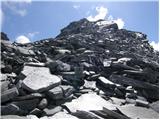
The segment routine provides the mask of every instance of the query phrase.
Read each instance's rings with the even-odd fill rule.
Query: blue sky
[[[158,12],[158,1],[149,1],[141,2],[143,1],[128,2],[122,1],[124,2],[95,2],[97,1],[91,2],[57,2],[53,1],[47,2],[43,1],[39,2],[28,0],[21,2],[2,2],[1,19],[2,23],[2,27],[1,31],[7,33],[8,37],[13,41],[17,40],[18,37],[22,36],[27,38],[31,41],[36,41],[41,39],[53,37],[57,36],[60,32],[60,30],[71,22],[83,18],[91,17],[94,18],[99,14],[101,14],[103,18],[108,19],[108,17],[115,21],[119,19],[119,20],[125,24],[121,26],[125,29],[142,32],[148,35],[148,39],[157,43],[158,41],[158,17],[159,13]],[[104,9],[100,12],[101,7]]]

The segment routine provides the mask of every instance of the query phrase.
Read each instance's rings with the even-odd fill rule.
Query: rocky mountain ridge
[[[91,22],[84,18],[78,21],[72,22],[66,27],[62,29],[60,34],[55,38],[50,38],[30,43],[25,44],[11,43],[5,33],[1,33],[1,93],[1,111],[2,117],[11,117],[9,115],[14,115],[14,117],[26,116],[29,118],[35,117],[52,118],[60,117],[77,118],[139,118],[151,118],[149,117],[157,118],[159,109],[157,107],[159,103],[159,53],[152,48],[149,43],[146,35],[140,32],[136,32],[118,28],[117,24],[103,20],[99,20],[95,22]],[[145,111],[145,115],[132,111],[132,115],[128,109],[131,108],[136,111]],[[87,101],[90,103],[86,111],[85,104]],[[29,103],[32,107],[26,107]],[[93,96],[96,100],[91,100]],[[101,103],[99,107],[97,103]]]

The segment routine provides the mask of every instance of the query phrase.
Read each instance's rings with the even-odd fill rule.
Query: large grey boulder
[[[22,47],[17,47],[16,49],[16,53],[19,54],[23,55],[24,56],[34,56],[36,54],[32,51],[34,50],[29,50]]]
[[[58,76],[54,75],[53,75],[50,73],[48,68],[44,67],[38,67],[24,66],[24,68],[22,72],[21,73],[20,79],[24,79],[22,83],[22,88],[23,88],[31,92],[43,92],[53,88],[59,85],[60,85],[61,81],[61,80]]]
[[[70,65],[59,60],[51,62],[46,63],[48,64],[47,65],[50,69],[51,73],[62,72],[66,72],[71,70],[71,66]]]
[[[66,86],[63,85],[56,87],[48,91],[47,94],[50,98],[54,100],[63,99],[68,97],[73,93],[74,89],[72,86]]]

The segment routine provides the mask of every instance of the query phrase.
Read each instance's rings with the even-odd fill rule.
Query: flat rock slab
[[[63,85],[56,87],[48,91],[47,94],[50,98],[54,100],[66,98],[68,97],[73,93],[74,89],[72,86],[66,86]]]
[[[151,90],[155,92],[155,94],[158,94],[159,86],[153,84],[149,84],[151,83],[141,81],[126,77],[119,75],[111,75],[110,78],[111,81],[118,84],[123,85],[127,85],[132,86],[138,88],[144,89]]]
[[[2,114],[1,119],[28,119],[28,118],[24,116],[12,115],[3,115]]]
[[[96,89],[96,82],[94,81],[89,81],[85,80],[84,87],[84,88],[91,89]]]
[[[88,111],[93,110],[102,110],[103,108],[104,107],[105,107],[111,110],[116,110],[116,107],[112,104],[109,102],[105,100],[99,96],[93,93],[87,93],[89,94],[84,94],[79,97],[78,99],[72,100],[72,102],[69,102],[65,103],[65,104],[71,112],[76,112],[76,110]]]
[[[1,106],[1,115],[19,115],[24,114],[24,111],[21,111],[19,107],[14,104],[9,104],[5,106]]]
[[[59,112],[54,115],[50,117],[47,118],[56,119],[63,119],[64,117],[64,119],[68,118],[73,119],[78,119],[78,118],[72,115],[68,114],[64,112]]]
[[[139,107],[132,105],[127,105],[123,106],[119,106],[118,108],[121,112],[122,113],[127,116],[134,119],[139,119],[137,118],[142,119],[158,119],[159,118],[159,114],[156,112],[154,110],[143,107]]]
[[[149,105],[154,111],[159,112],[159,101],[155,101],[157,102],[153,102],[153,103]]]
[[[15,86],[14,88],[9,89],[5,91],[1,94],[1,102],[3,103],[12,99],[18,96],[19,94],[18,90]]]
[[[125,99],[122,99],[114,97],[110,97],[111,101],[111,103],[118,105],[123,105],[121,104],[125,103]]]
[[[39,63],[29,62],[24,64],[28,66],[41,67],[45,67],[47,65],[44,63]]]
[[[9,81],[1,81],[0,88],[1,86],[1,94],[10,88],[8,88],[8,87],[10,83]],[[7,78],[6,77],[6,79],[7,79]]]
[[[109,84],[113,85],[114,83],[113,82],[109,80],[104,77],[100,76],[98,79],[105,84]]]
[[[85,111],[80,111],[78,110],[75,112],[71,114],[81,119],[99,119],[102,118],[93,113],[88,111],[87,112]]]
[[[42,98],[46,95],[39,93],[34,93],[27,95],[23,96],[19,96],[13,99],[14,101],[18,101],[27,100],[38,98]]]
[[[37,67],[25,66],[22,72],[23,75],[26,76],[24,79],[22,83],[22,88],[23,88],[31,92],[43,92],[53,88],[59,85],[60,85],[61,81],[61,80],[58,76],[54,75],[51,74],[48,68],[44,67]]]
[[[51,116],[61,111],[62,111],[62,107],[60,106],[49,106],[43,110],[44,114],[44,115]]]
[[[56,60],[58,61],[50,62],[49,62],[47,66],[49,67],[52,72],[52,73],[57,72],[66,72],[71,70],[71,66],[69,64],[65,63],[61,62],[63,61]]]
[[[37,107],[37,106],[39,103],[39,99],[33,99],[31,100],[27,100],[15,102],[13,102],[11,103],[17,106],[21,109],[26,111],[30,111]]]
[[[31,115],[35,115],[39,117],[43,114],[43,111],[39,110],[41,109],[36,108],[32,110],[29,114]]]

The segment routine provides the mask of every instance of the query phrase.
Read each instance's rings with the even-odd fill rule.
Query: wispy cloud
[[[102,6],[97,6],[95,9],[97,13],[95,16],[91,15],[86,18],[90,21],[96,21],[100,19],[105,19],[109,22],[107,23],[117,23],[119,29],[122,29],[124,27],[125,23],[122,18],[120,18],[114,19],[112,15],[108,15],[108,13],[109,13],[107,8]],[[90,12],[91,11],[87,12],[90,13]],[[92,9],[93,11],[93,6]]]
[[[154,50],[160,51],[160,42],[156,43],[157,42],[153,41],[149,44],[152,46],[153,46]]]
[[[112,21],[115,23],[117,23],[119,29],[122,29],[123,28],[125,23],[124,22],[122,19],[123,18],[119,18],[115,20]]]
[[[30,0],[15,0],[11,1],[4,1],[2,2],[2,6],[6,7],[8,9],[13,13],[19,15],[23,17],[27,15],[27,8],[26,10],[27,5],[31,4],[32,1]]]
[[[17,36],[16,38],[16,42],[19,43],[23,44],[31,42],[34,37],[40,33],[36,31],[37,32],[31,32]]]
[[[32,39],[37,35],[40,33],[39,32],[31,32],[27,34],[27,38],[28,36],[31,40]]]
[[[29,38],[25,37],[27,36],[21,35],[16,38],[16,42],[19,43],[23,44],[28,43],[30,42]]]
[[[73,5],[74,10],[75,9],[79,9],[80,7],[80,5]]]
[[[91,15],[86,18],[90,21],[96,21],[100,19],[105,19],[105,18],[108,13],[108,9],[102,6],[98,7],[96,7],[97,15],[93,16]]]

